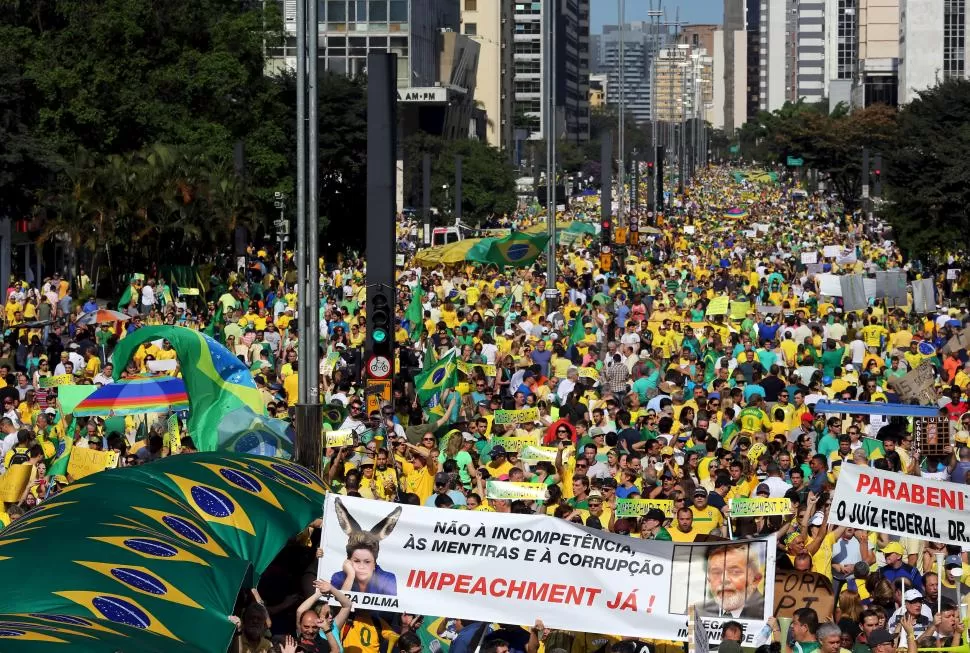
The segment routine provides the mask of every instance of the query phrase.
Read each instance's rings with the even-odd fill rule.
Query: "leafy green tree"
[[[890,147],[882,150],[888,214],[896,235],[904,249],[912,255],[942,253],[966,246],[970,223],[970,174],[965,163],[970,145],[970,82],[963,80],[949,80],[935,87],[919,93],[917,98],[900,111],[896,136]]]
[[[464,222],[475,224],[490,216],[507,214],[515,210],[516,202],[515,171],[501,151],[475,139],[447,140],[422,132],[405,137],[404,145],[406,197],[413,206],[421,206],[422,153],[431,153],[432,163],[431,188],[432,205],[439,208],[438,223],[451,222],[454,208],[455,156],[462,156],[462,213]],[[442,187],[447,185],[447,191]]]

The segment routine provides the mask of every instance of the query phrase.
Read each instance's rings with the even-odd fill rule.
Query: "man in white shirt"
[[[148,312],[153,308],[155,303],[154,280],[149,280],[147,284],[142,288],[141,303],[143,312]]]
[[[789,489],[791,489],[791,485],[784,481],[781,469],[777,463],[771,462],[766,466],[767,477],[756,488],[752,494],[752,498],[757,497],[759,491],[762,492],[767,489],[769,493],[769,498],[783,498]]]

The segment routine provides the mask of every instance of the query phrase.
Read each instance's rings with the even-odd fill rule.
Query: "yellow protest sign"
[[[791,514],[792,508],[790,499],[784,498],[736,498],[727,500],[732,518],[778,515],[787,515]]]
[[[344,429],[327,432],[325,435],[327,447],[335,447],[354,446],[354,435],[352,430],[348,429]]]
[[[118,461],[118,456],[116,452],[108,451],[100,451],[93,449],[76,447],[72,449],[67,471],[69,476],[75,481],[91,474],[115,467]]]
[[[597,369],[589,367],[582,367],[578,369],[578,376],[581,378],[588,378],[598,382],[599,379],[599,372]]]
[[[483,374],[488,377],[496,377],[496,366],[482,363],[467,363],[469,362],[459,360],[457,363],[457,368],[460,373],[467,375],[471,374],[477,369]]]
[[[62,375],[43,377],[39,379],[39,388],[50,388],[65,385],[70,385],[74,383],[74,379],[72,374],[62,374]]]
[[[751,303],[747,301],[730,301],[730,315],[731,319],[738,320],[744,319],[751,307]]]
[[[515,410],[495,410],[493,424],[498,425],[517,424],[533,422],[539,419],[539,413],[538,408],[527,408]]]
[[[527,436],[496,436],[491,439],[491,443],[493,447],[497,446],[501,446],[508,452],[519,452],[528,447],[538,445],[538,435],[533,437]]]
[[[199,296],[200,292],[198,288],[192,287],[179,287],[178,289],[180,296]]]
[[[709,302],[706,312],[707,315],[715,316],[718,315],[727,315],[730,301],[729,296],[721,296],[713,299]]]
[[[520,452],[520,459],[525,462],[534,462],[543,461],[554,462],[557,456],[557,448],[553,447],[534,446],[530,445],[523,448]]]
[[[615,517],[643,517],[650,509],[659,509],[663,511],[666,518],[673,518],[673,500],[651,499],[616,499]]]
[[[14,503],[19,502],[24,491],[35,472],[34,466],[27,463],[12,465],[0,478],[0,501]]]
[[[747,453],[747,455],[752,464],[756,464],[760,457],[767,452],[767,446],[763,443],[758,442],[758,443],[753,444]]]
[[[499,481],[493,481],[489,480],[486,485],[486,495],[488,499],[542,501],[546,500],[546,492],[547,486],[542,483],[534,483]]]

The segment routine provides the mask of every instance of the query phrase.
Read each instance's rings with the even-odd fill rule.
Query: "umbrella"
[[[565,231],[576,233],[594,235],[598,233],[598,226],[591,223],[577,221],[573,221]]]
[[[99,388],[77,405],[74,411],[75,416],[143,414],[141,413],[188,410],[189,401],[183,380],[172,377],[148,377],[114,382]]]
[[[235,628],[228,620],[240,588],[252,587],[286,543],[320,515],[325,489],[321,480],[304,468],[286,461],[249,455],[210,452],[168,457],[148,465],[97,472],[74,484],[0,532],[0,563],[7,569],[31,569],[30,581],[8,584],[0,597],[0,638],[4,650],[49,652],[63,649],[78,653],[137,651],[142,653],[226,651]],[[58,543],[55,549],[38,546],[38,542]]]
[[[99,309],[84,314],[76,320],[76,324],[83,325],[90,325],[95,324],[110,323],[129,320],[130,316],[115,310],[105,309]]]
[[[724,215],[729,218],[738,219],[745,217],[747,217],[748,213],[745,209],[735,207],[727,210]]]

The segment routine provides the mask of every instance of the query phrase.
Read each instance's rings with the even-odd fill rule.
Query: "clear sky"
[[[723,16],[723,0],[663,0],[663,8],[666,12],[668,21],[673,22],[679,7],[679,17],[682,22],[718,24],[722,22]],[[618,0],[591,0],[591,24],[590,31],[594,34],[602,32],[602,24],[616,24],[618,15]],[[651,0],[626,0],[626,21],[646,20]]]

